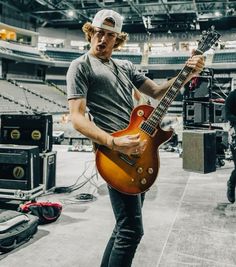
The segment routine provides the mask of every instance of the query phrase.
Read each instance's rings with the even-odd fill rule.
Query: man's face
[[[91,39],[91,46],[92,54],[97,57],[101,59],[109,59],[112,53],[114,45],[115,45],[117,37],[117,33],[107,30],[100,28],[95,27],[95,31]]]

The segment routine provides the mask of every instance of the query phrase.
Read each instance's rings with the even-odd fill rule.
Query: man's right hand
[[[128,155],[137,155],[137,154],[141,155],[144,151],[146,148],[147,144],[147,140],[142,140],[139,133],[136,133],[138,134],[119,136],[121,137],[113,137],[113,150],[115,150]]]

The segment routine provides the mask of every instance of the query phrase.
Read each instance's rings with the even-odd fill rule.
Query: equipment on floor
[[[42,194],[44,191],[45,186],[42,184],[40,184],[40,174],[39,163],[40,159],[39,154],[39,150],[37,146],[28,146],[18,145],[4,144],[0,144],[0,199],[23,200],[30,200]]]
[[[37,187],[41,184],[44,184],[44,192],[55,187],[56,173],[56,152],[52,151],[53,138],[52,131],[52,123],[53,125],[52,114],[41,114],[5,114],[1,115],[1,138],[0,142],[6,146],[12,147],[12,151],[8,151],[8,155],[1,153],[0,158],[0,188],[8,189],[31,190]],[[26,157],[27,152],[19,152],[20,148],[29,151],[32,146],[36,146],[38,150],[37,155]],[[10,158],[9,162],[5,157]]]
[[[53,125],[52,115],[48,114],[2,114],[1,117],[1,143],[6,144],[31,145],[39,147],[39,152],[50,152],[52,149],[53,138],[52,133],[52,123]]]
[[[40,178],[40,184],[44,184],[45,185],[45,189],[46,191],[55,188],[56,184],[56,157],[57,153],[56,151],[52,151],[50,152],[44,153],[40,153],[39,155],[40,161],[39,159]]]
[[[10,189],[4,189],[0,188],[0,200],[9,200],[24,201],[33,200],[37,197],[43,194],[44,190],[45,192],[44,185],[39,185],[39,186],[31,190]],[[1,203],[0,203],[1,206],[3,204]]]
[[[199,124],[220,123],[225,122],[225,115],[224,104],[222,103],[218,103],[213,101],[207,102],[198,101],[194,100],[184,100],[184,120],[185,126]]]
[[[39,224],[44,224],[51,223],[55,221],[60,217],[62,209],[62,204],[57,202],[44,202],[40,201],[38,202],[32,201],[34,202],[28,202],[20,206],[20,210],[25,213],[27,213],[29,212],[39,218]]]
[[[183,149],[183,169],[190,171],[204,173],[214,172],[216,169],[216,135],[215,131],[209,130],[184,130],[183,133],[182,143]]]
[[[10,189],[27,190],[31,190],[39,186],[40,177],[39,166],[39,151],[37,146],[28,146],[18,145],[4,144],[0,144],[0,188]]]
[[[202,125],[209,125],[213,123],[222,123],[226,122],[225,117],[224,103],[225,103],[226,94],[217,81],[214,77],[213,69],[205,69],[200,76],[192,78],[184,93],[183,110],[183,114],[184,124],[185,128],[192,127],[198,128]]]
[[[35,216],[30,214],[23,214],[23,213],[11,210],[0,210],[0,252],[6,253],[18,247],[31,239],[33,235],[37,232],[38,222],[38,217]]]
[[[64,140],[64,131],[53,131],[53,144],[61,144]]]

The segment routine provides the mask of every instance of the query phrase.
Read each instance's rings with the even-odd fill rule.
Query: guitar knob
[[[153,174],[153,168],[148,168],[148,172],[149,174]]]
[[[142,167],[138,167],[137,170],[137,171],[139,174],[143,173],[143,168]]]
[[[137,115],[141,117],[142,116],[144,115],[144,111],[142,110],[138,110],[137,113]]]
[[[142,178],[141,180],[141,184],[145,185],[147,182],[146,178]]]

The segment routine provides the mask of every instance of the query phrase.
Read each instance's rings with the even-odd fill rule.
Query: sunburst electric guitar
[[[165,131],[161,129],[160,124],[168,108],[185,82],[192,69],[185,65],[178,75],[175,81],[168,89],[155,109],[148,105],[139,105],[131,112],[130,122],[127,128],[113,133],[112,136],[117,137],[139,133],[142,140],[147,140],[147,145],[145,150],[141,156],[135,155],[129,156],[103,146],[99,146],[96,152],[96,163],[98,171],[103,178],[110,186],[123,193],[134,195],[148,190],[154,183],[158,175],[160,163],[158,148],[161,144],[169,140],[173,134],[172,130]],[[221,35],[212,28],[202,36],[194,55],[200,55],[212,47]]]

